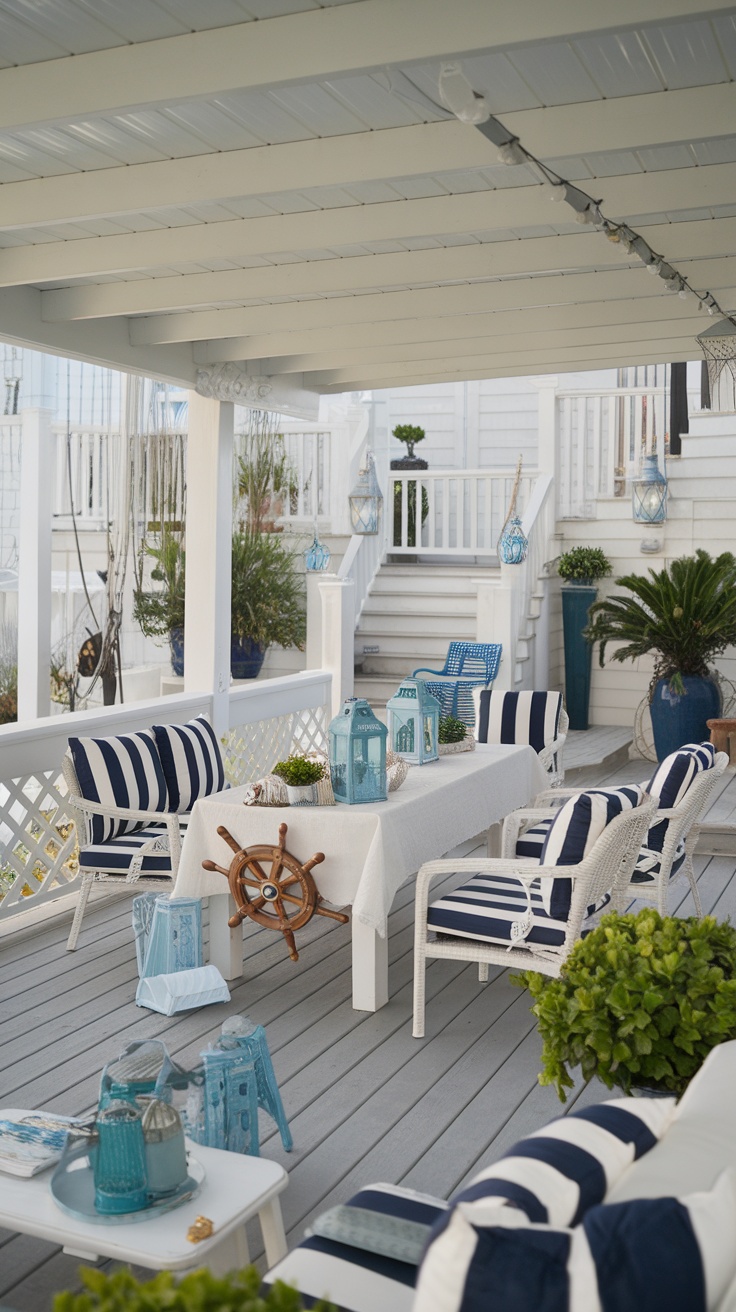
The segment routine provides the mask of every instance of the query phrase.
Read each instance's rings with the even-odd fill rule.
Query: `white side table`
[[[258,1215],[269,1268],[284,1257],[287,1250],[279,1197],[289,1180],[283,1167],[269,1160],[204,1147],[187,1141],[187,1148],[205,1169],[205,1181],[195,1198],[168,1212],[154,1213],[142,1221],[109,1225],[79,1221],[60,1210],[49,1192],[50,1170],[28,1179],[2,1173],[0,1177],[0,1226],[60,1244],[64,1251],[91,1262],[106,1257],[156,1270],[184,1271],[206,1265],[218,1274],[248,1264],[249,1256],[245,1222]],[[194,1244],[187,1240],[187,1231],[199,1214],[208,1217],[215,1227],[212,1237]],[[19,1109],[1,1109],[0,1118],[17,1120]]]

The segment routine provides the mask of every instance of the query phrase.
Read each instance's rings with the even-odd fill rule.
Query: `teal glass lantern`
[[[409,762],[420,765],[438,759],[438,731],[441,708],[440,702],[428,690],[424,681],[407,677],[387,703],[389,741],[391,748]]]
[[[498,553],[501,564],[522,564],[526,558],[529,544],[523,531],[521,519],[517,516],[513,516],[509,520],[501,535],[498,544]]]
[[[345,701],[341,710],[329,725],[329,755],[332,786],[336,801],[349,804],[366,803],[387,800],[386,754],[387,728],[377,718],[365,699],[351,698]]]
[[[119,1214],[141,1210],[148,1205],[145,1147],[141,1111],[129,1103],[116,1101],[98,1112],[95,1127],[98,1139],[94,1164],[95,1207],[97,1211],[106,1214]]]
[[[359,472],[356,482],[349,496],[349,504],[352,529],[353,534],[376,535],[379,531],[383,499],[375,471],[375,466],[372,452],[368,451],[363,466]]]
[[[326,570],[330,561],[331,553],[328,547],[320,542],[315,531],[315,533],[312,544],[304,553],[305,557],[306,570],[309,572],[320,572]]]
[[[632,484],[632,513],[635,522],[647,524],[660,524],[666,521],[667,513],[667,479],[659,469],[656,454],[644,455],[641,474]]]

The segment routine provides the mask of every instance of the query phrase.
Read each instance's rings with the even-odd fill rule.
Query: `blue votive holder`
[[[94,1162],[95,1207],[101,1214],[120,1214],[144,1209],[148,1204],[145,1148],[141,1112],[128,1102],[113,1102],[98,1113],[96,1124],[98,1139]]]

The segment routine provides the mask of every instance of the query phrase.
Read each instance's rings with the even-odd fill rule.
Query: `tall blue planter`
[[[181,677],[184,673],[184,627],[175,627],[170,630],[170,642],[172,669],[173,675]]]
[[[562,602],[565,664],[565,703],[571,730],[586,730],[589,726],[589,709],[592,657],[592,645],[581,635],[588,622],[588,610],[597,597],[597,589],[591,586],[579,585],[568,585],[562,587]]]
[[[721,708],[721,695],[717,685],[712,679],[693,676],[683,676],[685,694],[678,694],[671,690],[669,679],[661,679],[657,682],[650,708],[655,747],[659,762],[686,743],[705,741],[710,737],[706,721],[719,715]]]
[[[248,637],[241,640],[232,635],[231,640],[231,674],[234,679],[247,679],[256,678],[261,670],[265,656],[265,648]]]

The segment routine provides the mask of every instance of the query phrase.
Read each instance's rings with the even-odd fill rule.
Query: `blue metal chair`
[[[443,716],[452,715],[473,727],[475,718],[472,696],[472,687],[486,687],[492,683],[498,672],[502,651],[502,644],[495,644],[455,641],[450,643],[443,668],[438,670],[421,667],[413,671],[412,678],[421,673],[429,673],[441,677],[445,682],[426,681],[427,690],[439,700]]]

